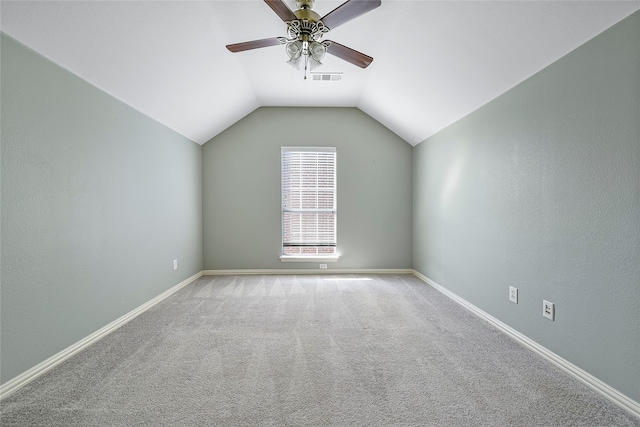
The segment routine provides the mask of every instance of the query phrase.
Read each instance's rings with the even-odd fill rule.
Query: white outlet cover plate
[[[514,287],[510,286],[509,289],[509,300],[514,303],[517,304],[518,304],[518,289]]]
[[[555,310],[554,303],[548,302],[550,301],[543,300],[543,316],[553,321],[555,317]]]

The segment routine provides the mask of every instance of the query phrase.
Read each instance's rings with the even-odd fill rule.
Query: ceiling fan
[[[321,65],[326,52],[362,68],[367,68],[374,58],[331,40],[322,40],[323,36],[331,30],[344,23],[368,12],[380,6],[382,0],[348,0],[327,14],[322,17],[312,10],[314,0],[296,0],[298,9],[294,12],[281,0],[264,0],[267,4],[287,25],[287,37],[274,37],[227,45],[227,49],[234,53],[282,44],[286,46],[286,52],[289,58],[288,63],[298,70],[304,64],[305,78],[307,69],[313,70]]]

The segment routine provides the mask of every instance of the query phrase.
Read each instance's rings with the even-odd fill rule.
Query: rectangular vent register
[[[311,80],[317,82],[322,82],[320,81],[329,82],[336,82],[342,80],[342,73],[335,72],[310,72]]]

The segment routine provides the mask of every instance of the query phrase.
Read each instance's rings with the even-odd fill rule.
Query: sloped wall
[[[1,208],[1,379],[3,383],[73,344],[196,273],[202,270],[201,147],[120,102],[3,34],[1,38]],[[173,271],[172,260],[178,258],[179,270]]]
[[[373,119],[356,108],[260,108],[203,146],[204,268],[213,270],[250,269],[317,268],[317,263],[282,263],[279,259],[281,252],[280,146],[337,146],[338,248],[340,261],[329,264],[329,268],[411,268],[412,147]]]
[[[414,268],[428,277],[635,400],[640,402],[640,48],[640,16],[638,12],[485,106],[414,148]],[[555,303],[556,318],[553,322],[542,317],[542,299]],[[508,301],[508,286],[519,287],[519,305]]]

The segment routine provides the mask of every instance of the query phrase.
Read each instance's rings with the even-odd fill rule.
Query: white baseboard
[[[409,269],[329,269],[325,270],[297,269],[252,269],[250,270],[205,270],[197,273],[183,281],[149,301],[143,304],[81,340],[10,380],[0,385],[0,400],[13,393],[23,386],[34,380],[56,366],[125,324],[203,275],[208,275],[287,274],[343,274],[347,273],[356,274],[413,274],[413,270]]]
[[[554,365],[566,372],[606,398],[617,405],[634,415],[640,418],[640,404],[622,393],[613,388],[587,372],[534,341],[497,319],[445,288],[438,284],[434,281],[413,269],[413,274],[437,290],[453,300],[474,314],[488,322],[517,341],[522,345],[538,354]]]
[[[23,386],[29,383],[69,358],[102,338],[133,319],[179,290],[193,281],[202,276],[202,270],[152,299],[74,344],[42,362],[8,381],[0,386],[0,399],[4,398],[16,391]]]
[[[640,404],[622,393],[616,390],[592,375],[554,353],[502,322],[415,270],[409,269],[330,269],[325,270],[307,269],[250,269],[248,270],[205,270],[195,274],[154,298],[55,355],[8,381],[0,386],[0,399],[4,398],[69,358],[125,324],[203,275],[227,275],[328,274],[413,274],[434,288],[479,317],[487,321],[529,349],[533,351],[594,390],[617,405],[640,418]]]
[[[204,270],[202,275],[306,275],[329,274],[412,274],[415,272],[411,269],[240,269],[236,270]]]

